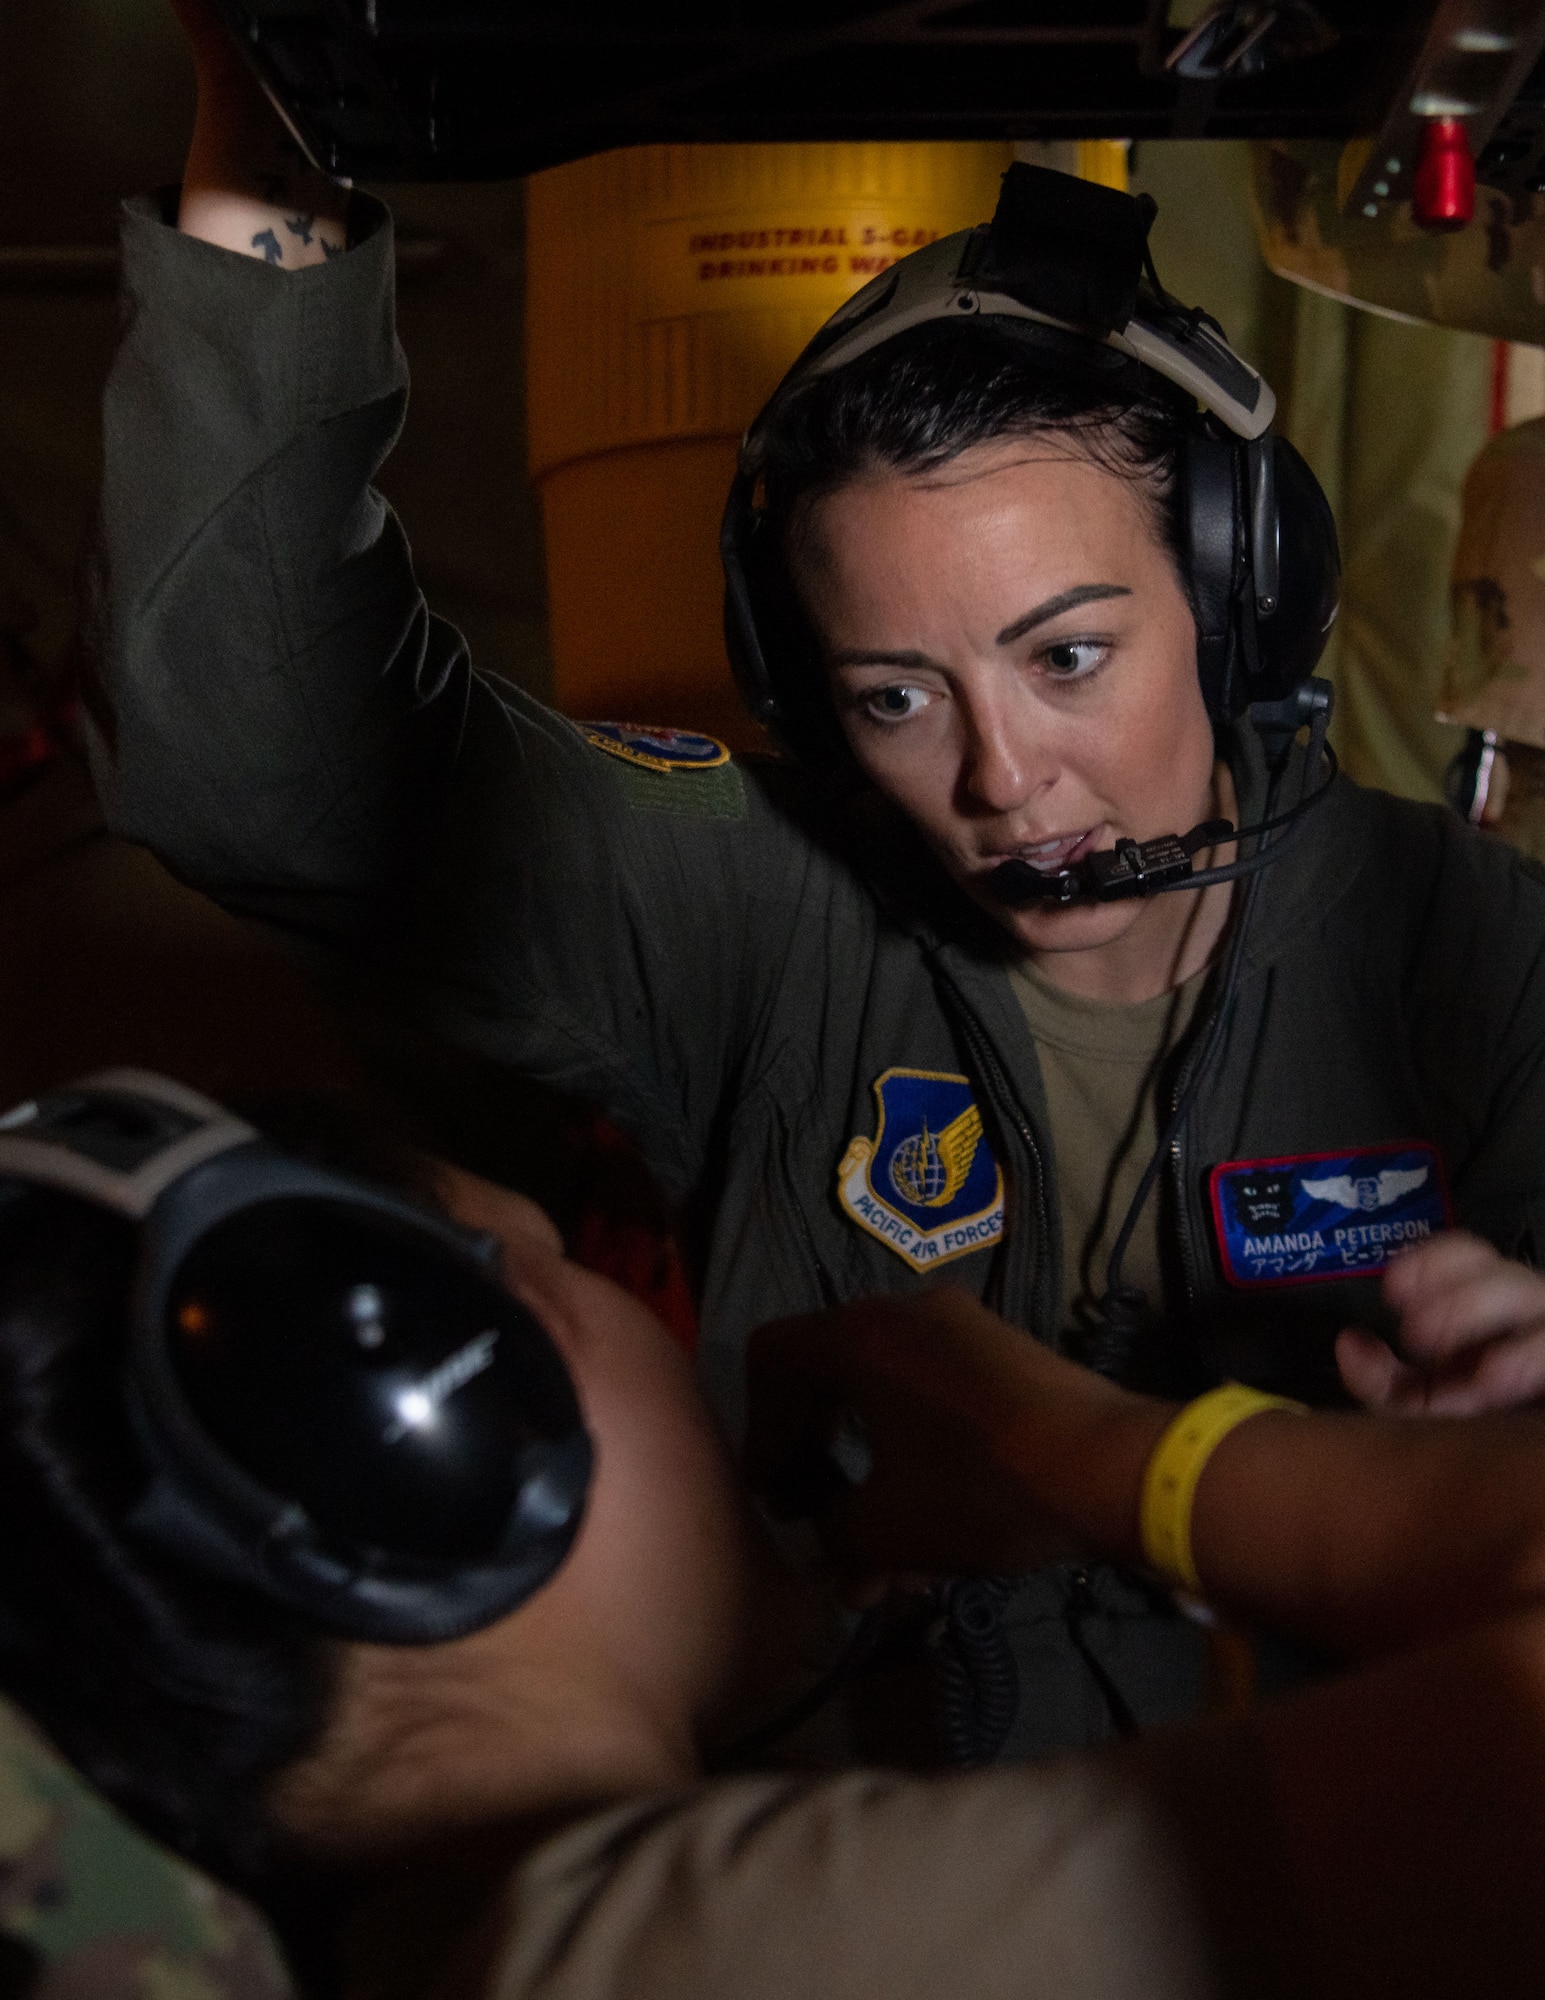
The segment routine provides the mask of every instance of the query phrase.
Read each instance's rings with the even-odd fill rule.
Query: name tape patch
[[[727,746],[709,735],[669,727],[604,721],[582,722],[577,725],[591,746],[629,763],[660,773],[712,769],[728,762],[731,754]]]
[[[1407,1142],[1340,1152],[1221,1164],[1211,1169],[1210,1188],[1216,1234],[1225,1276],[1235,1286],[1275,1286],[1376,1274],[1394,1253],[1451,1226],[1452,1217],[1441,1161],[1435,1147],[1424,1142]]]
[[[981,1115],[965,1076],[892,1067],[873,1082],[879,1118],[873,1138],[853,1137],[838,1168],[838,1200],[850,1218],[914,1267],[932,1268],[989,1246],[1003,1234],[1004,1202],[1001,1170],[985,1139]]]

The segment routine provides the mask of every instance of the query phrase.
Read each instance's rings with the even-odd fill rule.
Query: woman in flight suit
[[[1311,749],[1278,785],[1271,767],[1334,610],[1334,532],[1308,472],[1270,430],[1271,390],[1141,271],[1146,218],[1128,198],[1016,169],[995,225],[909,258],[837,316],[763,415],[726,523],[731,633],[744,686],[796,757],[734,761],[708,738],[566,719],[472,671],[462,639],[423,604],[400,527],[369,483],[399,430],[407,383],[392,324],[391,230],[380,207],[281,160],[243,74],[209,43],[178,230],[149,202],[129,205],[125,236],[126,334],[108,389],[99,599],[98,775],[114,824],[224,903],[341,957],[375,1004],[495,1064],[594,1100],[634,1138],[682,1221],[700,1279],[704,1384],[728,1425],[741,1421],[743,1343],[757,1323],[847,1298],[958,1282],[1043,1341],[1182,1394],[1226,1371],[1321,1401],[1338,1394],[1331,1337],[1370,1312],[1389,1251],[1455,1221],[1518,1256],[1544,1221],[1545,888],[1530,868],[1440,812],[1333,782]],[[1187,1709],[1200,1673],[1188,1628],[1126,1578],[1082,1571],[1040,1577],[1012,1600],[1010,1635],[1034,1690],[1007,1742],[1026,1751]],[[1164,1331],[1163,1313],[1307,1299],[1245,1349]],[[1204,886],[1111,901],[1108,877],[1182,873],[1170,835],[1188,837]],[[1347,1354],[1353,1377],[1385,1394],[1399,1365],[1367,1338]],[[1314,797],[1239,882],[1213,872],[1262,848],[1253,828]],[[1477,1299],[1461,1315],[1477,1334],[1527,1333]],[[1276,737],[1249,722],[1257,698],[1278,698]]]

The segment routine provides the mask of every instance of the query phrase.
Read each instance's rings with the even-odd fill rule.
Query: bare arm
[[[1131,1394],[1048,1352],[961,1293],[940,1290],[906,1304],[871,1302],[762,1329],[751,1346],[751,1472],[774,1493],[787,1466],[812,1455],[850,1414],[860,1418],[874,1462],[870,1477],[825,1508],[823,1527],[840,1563],[855,1573],[1018,1571],[1068,1552],[1142,1564],[1137,1509],[1147,1458],[1178,1406]],[[1523,1412],[1438,1425],[1347,1414],[1259,1415],[1226,1437],[1201,1476],[1193,1518],[1193,1550],[1208,1593],[1222,1606],[1346,1655],[1373,1655],[1455,1629],[1490,1613],[1534,1601],[1545,1589],[1545,1417]]]
[[[197,111],[183,182],[178,221],[181,231],[217,245],[292,270],[319,263],[346,248],[349,190],[309,164],[218,24],[197,0],[174,0],[174,8],[190,42],[198,80]]]

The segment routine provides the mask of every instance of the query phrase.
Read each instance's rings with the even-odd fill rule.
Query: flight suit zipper
[[[1193,1237],[1183,1143],[1188,1117],[1175,1131],[1170,1143],[1168,1167],[1175,1199],[1176,1232],[1183,1289],[1182,1305],[1187,1309],[1194,1307],[1200,1292],[1199,1275]],[[1172,1120],[1181,1102],[1196,1058],[1197,1048],[1194,1044],[1178,1075],[1170,1099],[1166,1122]]]
[[[1239,1004],[1239,982],[1245,943],[1264,876],[1259,870],[1245,880],[1222,963],[1222,985],[1213,1010],[1192,1042],[1171,1094],[1165,1129],[1174,1122],[1200,1062],[1222,1058],[1233,1016]],[[1187,1127],[1193,1123],[1197,1104],[1192,1101],[1170,1137],[1166,1167],[1171,1176],[1176,1200],[1176,1229],[1186,1310],[1194,1307],[1201,1293],[1201,1276],[1183,1142]],[[1286,766],[1283,762],[1268,780],[1263,815],[1269,822],[1276,811],[1279,788]],[[1264,832],[1256,840],[1257,856],[1269,841]]]
[[[1221,1061],[1239,999],[1237,984],[1237,955],[1243,951],[1244,935],[1252,913],[1259,875],[1252,880],[1239,915],[1239,929],[1231,941],[1224,965],[1224,982],[1211,1014],[1194,1035],[1169,1097],[1166,1129],[1174,1120],[1191,1087],[1199,1063]],[[1194,1099],[1169,1138],[1167,1168],[1175,1194],[1176,1231],[1186,1310],[1194,1307],[1203,1289],[1193,1219],[1184,1141],[1197,1109]]]

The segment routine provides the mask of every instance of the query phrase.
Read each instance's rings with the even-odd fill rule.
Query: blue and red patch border
[[[1380,1276],[1384,1264],[1337,1271],[1298,1273],[1266,1278],[1236,1276],[1229,1250],[1228,1227],[1222,1206],[1221,1177],[1227,1173],[1295,1168],[1315,1163],[1416,1151],[1430,1154],[1448,1227],[1454,1227],[1453,1203],[1441,1150],[1431,1139],[1410,1138],[1362,1146],[1354,1145],[1283,1156],[1227,1160],[1208,1169],[1208,1194],[1213,1217],[1215,1246],[1225,1282],[1239,1290],[1273,1289],[1331,1282],[1349,1282]]]

